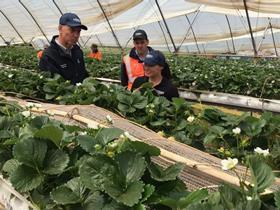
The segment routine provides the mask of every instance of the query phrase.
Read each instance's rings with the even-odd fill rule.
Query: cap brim
[[[79,27],[84,30],[85,30],[89,29],[84,25],[80,24],[74,25],[72,24],[67,26],[74,27]]]
[[[145,62],[144,60],[144,65],[151,66],[159,65],[159,64],[151,61],[147,61]]]
[[[146,38],[142,36],[135,36],[137,37],[133,37],[134,42],[136,40],[146,40]]]

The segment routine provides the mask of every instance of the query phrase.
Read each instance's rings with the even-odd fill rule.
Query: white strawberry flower
[[[241,133],[241,129],[239,127],[235,127],[237,128],[232,129],[232,131],[235,135],[239,135]]]
[[[168,136],[168,140],[172,141],[176,141],[175,137],[174,136],[170,136],[169,138]]]
[[[194,121],[195,117],[193,116],[189,116],[187,119],[188,122],[192,123]]]
[[[56,115],[53,113],[55,112],[51,110],[47,110],[47,114],[51,116],[52,116]]]
[[[81,83],[76,83],[77,88],[78,87],[82,85]]]
[[[34,103],[30,102],[29,101],[26,105],[27,108],[31,108],[34,107]]]
[[[39,79],[43,79],[43,78],[42,74],[39,78]]]
[[[113,123],[112,117],[109,115],[107,115],[106,118],[107,122],[112,123]]]
[[[164,137],[165,135],[163,131],[156,132],[159,134],[159,135]]]
[[[118,145],[118,143],[114,141],[115,142],[110,142],[108,145],[109,147],[113,149],[117,147]]]
[[[228,170],[233,169],[238,163],[238,159],[236,158],[231,159],[233,158],[227,158],[229,159],[224,159],[221,161],[222,169],[224,170]]]
[[[57,98],[56,96],[56,100],[61,100],[62,98],[62,96],[58,96]]]
[[[8,78],[12,78],[14,75],[13,74],[9,74],[8,77]]]
[[[42,108],[42,105],[38,103],[34,103],[34,105],[37,109]]]
[[[88,129],[89,128],[94,129],[98,129],[98,125],[96,123],[90,122],[87,124]]]
[[[246,196],[246,199],[249,201],[253,200],[252,199],[252,197],[250,196]]]
[[[150,108],[148,112],[150,113],[154,113],[155,112],[151,109]]]
[[[265,157],[269,155],[269,149],[264,150],[259,147],[255,148],[254,151],[258,154],[263,155]]]
[[[77,133],[82,136],[83,135],[87,135],[87,132],[85,130],[84,132],[80,131],[82,132]]]
[[[125,137],[129,138],[130,135],[129,132],[125,131],[124,134]]]
[[[25,117],[27,118],[31,116],[31,112],[29,111],[23,111],[21,114]]]
[[[196,85],[196,81],[194,81],[193,83],[192,81],[192,86],[195,86]]]

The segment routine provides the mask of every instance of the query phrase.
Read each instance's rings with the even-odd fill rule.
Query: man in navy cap
[[[131,90],[132,85],[134,81],[137,77],[144,76],[144,73],[143,62],[146,55],[153,50],[152,48],[148,46],[149,42],[147,35],[145,31],[141,29],[137,29],[133,34],[133,40],[134,48],[132,49],[131,50],[129,54],[123,57],[123,60],[121,66],[121,70],[120,74],[121,84]],[[164,66],[163,77],[170,79],[171,77],[169,67],[167,63],[165,63]]]
[[[171,83],[171,81],[163,76],[164,67],[166,62],[165,63],[165,58],[163,54],[159,51],[157,51],[153,50],[146,55],[144,59],[144,66],[145,76],[139,77],[135,79],[132,85],[132,90],[140,89],[141,91],[141,86],[145,83],[150,82],[152,85],[154,91],[153,91],[155,95],[166,97],[168,100],[172,100],[173,97],[179,97],[178,89]]]
[[[49,47],[44,51],[41,59],[39,65],[40,69],[44,71],[49,71],[54,74],[55,73],[60,74],[65,80],[70,80],[72,84],[81,83],[87,76],[88,78],[88,73],[85,68],[83,53],[77,43],[80,36],[81,29],[87,30],[87,27],[81,23],[80,18],[76,14],[72,13],[66,13],[60,17],[58,30],[60,34],[53,37]]]

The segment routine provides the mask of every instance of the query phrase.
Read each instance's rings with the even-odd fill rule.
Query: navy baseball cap
[[[61,25],[66,25],[70,27],[79,27],[84,30],[87,30],[87,27],[85,25],[81,24],[81,20],[80,19],[76,14],[72,13],[67,13],[63,14],[60,18],[59,23]]]
[[[154,51],[150,51],[146,56],[144,60],[144,64],[148,66],[152,66],[159,65],[164,67],[165,65],[165,57],[161,52],[157,50],[152,50]]]
[[[136,30],[133,34],[133,40],[138,40],[136,39],[143,40],[148,40],[148,39],[147,35],[145,31],[141,29]]]

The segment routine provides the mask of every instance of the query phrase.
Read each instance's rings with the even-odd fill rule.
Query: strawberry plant
[[[279,116],[268,112],[262,114],[261,118],[256,118],[247,113],[240,117],[227,114],[214,109],[205,109],[203,112],[199,113],[192,108],[189,103],[182,99],[174,99],[171,102],[162,97],[155,97],[148,84],[145,91],[142,95],[137,91],[132,93],[117,85],[111,85],[107,86],[96,81],[92,78],[88,78],[81,84],[74,86],[57,75],[53,78],[49,78],[40,74],[26,70],[11,70],[12,78],[9,78],[9,69],[4,68],[0,73],[1,77],[5,85],[0,89],[12,92],[22,93],[32,98],[39,98],[49,100],[47,101],[63,104],[93,104],[113,111],[131,120],[147,126],[155,131],[160,132],[167,137],[171,136],[177,140],[220,157],[237,157],[241,159],[249,153],[252,153],[256,147],[270,150],[270,157],[268,161],[274,169],[279,169],[279,145],[280,141],[279,136]],[[232,131],[237,128],[240,129],[240,135],[237,135]],[[35,79],[30,81],[31,76]]]
[[[209,59],[201,57],[187,56],[181,56],[167,55],[167,61],[170,66],[174,82],[178,87],[187,88],[195,90],[201,90],[222,92],[235,94],[246,95],[256,97],[275,99],[280,99],[280,63],[278,60],[270,61],[258,60],[260,61],[227,60],[217,59]],[[38,60],[36,56],[36,52],[31,46],[14,46],[10,47],[0,47],[0,63],[12,65],[18,67],[30,69],[38,69]],[[121,57],[120,53],[116,54],[111,54],[107,52],[104,52],[103,60],[101,62],[85,57],[85,61],[86,67],[92,77],[102,77],[114,79],[119,79],[119,75],[121,62]]]
[[[115,128],[102,128],[94,129],[62,124],[46,116],[33,116],[29,111],[31,106],[39,107],[39,105],[28,105],[27,110],[14,103],[0,100],[0,171],[6,178],[10,180],[15,189],[22,193],[35,205],[40,209],[63,209],[72,210],[81,209],[85,210],[96,209],[126,209],[130,210],[135,209],[231,209],[235,208],[244,209],[250,209],[273,208],[279,206],[279,192],[270,195],[275,198],[268,200],[262,197],[260,193],[270,186],[275,178],[271,169],[264,161],[264,156],[256,154],[246,157],[244,162],[252,176],[250,183],[246,182],[246,178],[240,178],[240,187],[224,184],[220,186],[217,192],[211,193],[205,189],[201,189],[191,192],[186,189],[185,184],[177,177],[183,168],[183,164],[177,163],[165,169],[151,161],[151,157],[160,155],[160,150],[153,146],[137,141],[131,141],[122,130]],[[235,170],[236,161],[232,163],[228,160],[222,160],[223,170]],[[28,116],[25,112],[29,112]]]
[[[151,156],[158,156],[160,152],[157,148],[141,142],[132,142],[126,137],[120,135],[124,132],[115,128],[86,129],[62,124],[45,116],[26,116],[22,114],[23,109],[14,104],[10,104],[2,102],[0,119],[6,123],[1,126],[1,147],[8,154],[1,153],[2,172],[19,192],[26,193],[32,201],[42,209],[94,209],[113,208],[128,209],[142,207],[150,205],[148,201],[151,196],[159,197],[162,193],[157,189],[159,184],[163,186],[173,184],[175,188],[179,183],[183,192],[187,191],[183,183],[177,177],[184,165],[176,164],[164,169],[151,162]],[[158,202],[152,203],[155,207]]]

